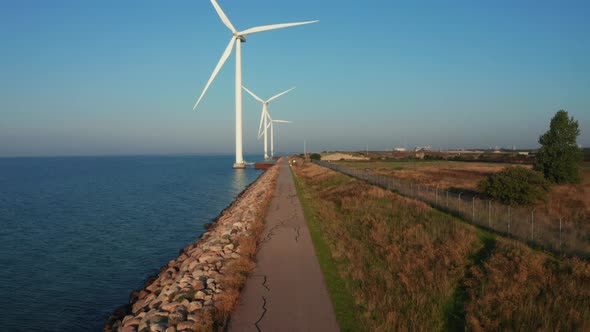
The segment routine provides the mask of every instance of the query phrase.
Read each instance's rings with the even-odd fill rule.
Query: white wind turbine
[[[242,142],[242,94],[241,90],[242,84],[241,45],[245,41],[247,36],[255,33],[284,28],[314,23],[319,21],[310,21],[293,23],[275,24],[251,28],[240,32],[236,30],[215,0],[211,0],[211,2],[222,21],[231,31],[233,35],[230,41],[216,66],[205,87],[193,108],[195,110],[211,84],[233,50],[234,43],[236,46],[236,65],[235,88],[236,110],[236,123],[235,127],[236,133],[235,141],[236,157],[234,168],[245,168],[243,157]]]
[[[264,159],[269,159],[268,150],[268,143],[267,132],[269,125],[272,121],[268,112],[268,104],[272,101],[278,98],[295,89],[294,87],[290,89],[282,92],[272,97],[265,101],[249,90],[243,86],[244,90],[248,92],[252,97],[262,103],[262,111],[259,125],[258,138],[259,139],[264,135]],[[271,145],[271,151],[272,149],[272,143]],[[271,129],[272,132],[272,126]]]
[[[270,136],[271,138],[271,157],[274,157],[274,123],[292,123],[292,121],[280,120],[274,120],[268,115],[270,122],[269,124],[271,132]]]

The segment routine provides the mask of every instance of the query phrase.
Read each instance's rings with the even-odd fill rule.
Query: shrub
[[[549,188],[549,182],[543,176],[543,174],[523,167],[508,167],[500,172],[496,173],[481,181],[478,185],[479,190],[489,196],[504,203],[511,204],[530,204],[545,198]]]
[[[321,160],[321,155],[317,153],[314,153],[310,155],[310,158],[313,160]]]

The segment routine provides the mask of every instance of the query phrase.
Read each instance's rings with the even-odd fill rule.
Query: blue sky
[[[274,118],[295,121],[276,129],[276,142],[278,151],[300,151],[306,138],[311,149],[326,150],[385,149],[400,146],[430,145],[436,148],[505,146],[536,147],[538,136],[546,130],[550,119],[558,109],[565,109],[579,121],[582,132],[578,143],[590,147],[590,3],[586,1],[324,1],[218,0],[237,30],[267,24],[320,19],[318,24],[251,35],[243,47],[244,84],[264,98],[296,85],[297,89],[269,106]],[[193,153],[232,153],[234,149],[234,60],[231,56],[196,113],[191,109],[231,36],[208,1],[55,1],[0,0],[0,156]],[[260,105],[244,93],[244,151],[260,153],[262,142],[256,140]]]

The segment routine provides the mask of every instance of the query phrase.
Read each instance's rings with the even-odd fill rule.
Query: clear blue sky
[[[276,142],[278,151],[300,151],[305,137],[314,150],[357,149],[390,149],[395,146],[431,145],[435,148],[505,146],[536,147],[538,136],[546,130],[551,116],[563,107],[580,122],[582,133],[578,143],[590,147],[590,2],[586,1],[323,1],[219,0],[220,4],[239,31],[257,25],[320,19],[318,24],[252,35],[243,47],[244,84],[265,98],[295,85],[297,89],[270,106],[272,117],[296,122],[276,128]],[[231,56],[196,113],[191,109],[231,36],[208,1],[82,1],[0,0],[0,156],[171,153],[232,153],[234,149],[234,107],[233,84],[235,65]],[[260,105],[244,93],[244,135],[246,152],[261,152],[261,142],[256,141]]]

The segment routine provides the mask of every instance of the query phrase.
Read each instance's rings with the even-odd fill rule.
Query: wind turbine
[[[269,121],[272,121],[268,112],[268,104],[272,101],[278,98],[295,89],[294,87],[290,89],[282,92],[272,97],[265,101],[249,90],[246,87],[242,86],[244,90],[248,92],[252,97],[262,103],[262,111],[259,125],[258,138],[259,140],[262,135],[264,136],[264,159],[269,159],[268,150],[268,145],[267,130],[269,126]],[[264,126],[264,130],[262,131],[263,126]]]
[[[274,120],[270,119],[270,123],[269,124],[271,131],[271,135],[270,133],[271,139],[271,157],[274,157],[274,123],[292,123],[292,121],[280,120]],[[270,114],[269,117],[270,118]]]
[[[238,32],[234,27],[215,0],[210,0],[221,20],[232,33],[232,37],[204,88],[193,108],[195,110],[213,81],[231,53],[235,43],[236,49],[236,65],[235,88],[236,113],[235,124],[236,138],[235,136],[236,147],[235,145],[236,152],[234,168],[245,168],[243,157],[242,140],[242,94],[241,90],[242,84],[241,45],[249,35],[266,31],[296,26],[314,23],[319,21],[311,21],[292,23],[277,24],[262,26],[251,28]]]

